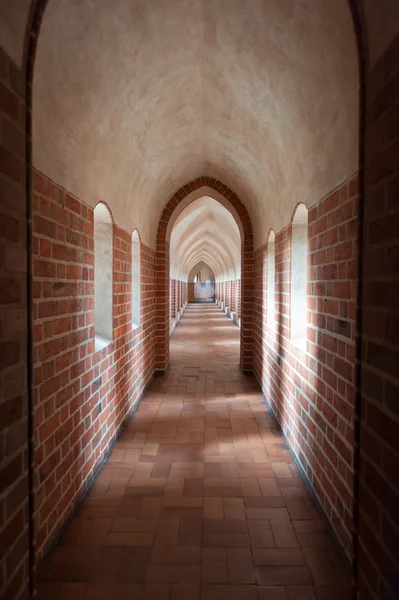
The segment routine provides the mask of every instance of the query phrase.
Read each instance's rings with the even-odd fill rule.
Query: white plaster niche
[[[300,204],[297,208],[294,215],[292,223],[291,271],[291,343],[305,352],[306,349],[307,305],[307,268],[308,246],[308,210],[304,204]]]
[[[104,203],[98,203],[94,210],[94,300],[95,322],[95,351],[101,350],[111,343],[113,339],[113,223],[110,211]]]
[[[140,326],[141,318],[141,277],[140,273],[141,255],[140,238],[137,230],[135,230],[132,235],[132,328],[135,329]]]
[[[267,265],[267,327],[273,330],[275,329],[275,234],[272,230],[269,235],[268,242]]]

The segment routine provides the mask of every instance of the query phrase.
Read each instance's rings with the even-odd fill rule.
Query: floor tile
[[[285,443],[268,411],[254,377],[241,374],[239,366],[239,329],[215,304],[188,306],[171,339],[171,361],[167,373],[153,381],[138,409],[122,433],[102,471],[77,511],[59,545],[40,569],[38,575],[38,600],[131,600],[349,600],[349,578],[333,542],[326,532],[326,526],[307,491]]]

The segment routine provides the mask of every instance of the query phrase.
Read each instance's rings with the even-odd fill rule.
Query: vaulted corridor
[[[348,576],[319,512],[315,507],[253,377],[243,375],[239,368],[239,328],[214,304],[190,304],[171,338],[171,364],[167,374],[154,380],[146,396],[121,436],[88,495],[81,505],[57,548],[39,574],[39,600],[240,600],[344,600],[349,597]]]
[[[399,526],[399,0],[0,0],[0,600],[45,600],[160,600],[398,600]]]

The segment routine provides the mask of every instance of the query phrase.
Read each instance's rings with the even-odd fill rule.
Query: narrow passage
[[[133,418],[122,434],[111,455],[54,553],[39,575],[39,600],[345,600],[349,598],[348,576],[335,545],[328,535],[324,522],[312,502],[289,452],[270,415],[254,378],[241,373],[239,367],[239,329],[215,304],[193,304],[188,306],[171,339],[171,363],[167,375],[155,379]]]

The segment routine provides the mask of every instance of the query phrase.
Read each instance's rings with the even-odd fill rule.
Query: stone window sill
[[[114,341],[110,339],[97,334],[95,336],[95,352],[101,351],[109,345]]]

